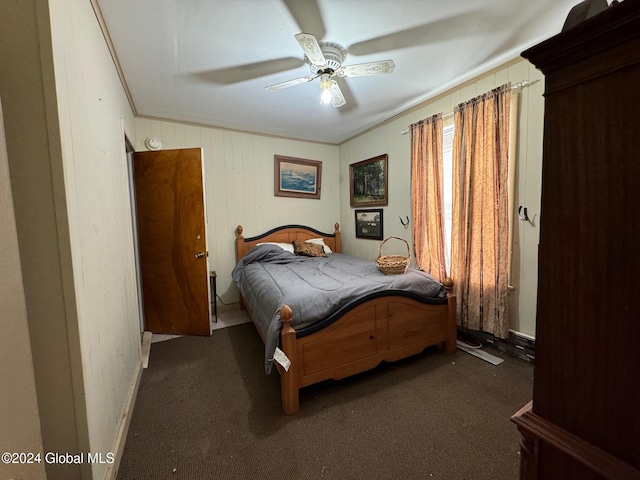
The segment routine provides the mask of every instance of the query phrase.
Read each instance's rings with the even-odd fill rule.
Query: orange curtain
[[[452,252],[451,273],[457,298],[458,324],[466,328],[490,333],[499,338],[507,338],[509,332],[507,303],[509,247],[508,240],[508,173],[509,125],[511,86],[508,84],[456,107],[454,111],[455,129],[453,151],[453,189]]]
[[[443,127],[442,115],[438,114],[430,118],[411,125],[412,171],[411,181],[412,195],[413,233],[416,263],[425,271],[441,282],[447,277],[445,258],[443,186],[443,158],[442,149]]]

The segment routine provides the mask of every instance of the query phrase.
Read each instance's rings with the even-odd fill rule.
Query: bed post
[[[242,247],[244,243],[244,238],[242,234],[243,232],[243,227],[240,225],[238,225],[235,230],[236,238],[236,262],[240,260],[246,253]]]
[[[287,415],[293,414],[299,410],[299,390],[297,378],[296,345],[296,335],[295,331],[291,325],[292,311],[288,305],[284,305],[280,311],[280,315],[282,324],[281,337],[281,348],[291,362],[290,369],[286,372],[284,368],[279,368],[281,379],[281,394],[282,408]]]
[[[446,291],[448,307],[447,305],[446,334],[446,338],[444,348],[445,354],[454,354],[457,350],[457,326],[456,313],[457,307],[456,300],[456,296],[453,290],[453,282],[450,277],[446,277],[443,282]]]
[[[334,227],[335,245],[335,252],[338,253],[342,253],[341,246],[341,233],[339,230],[339,223],[335,223]]]
[[[235,247],[236,245],[236,263],[247,253],[243,250],[242,245],[244,244],[243,229],[242,225],[238,225],[235,230],[236,238]],[[243,299],[241,293],[239,300],[241,310],[246,310],[246,306]]]

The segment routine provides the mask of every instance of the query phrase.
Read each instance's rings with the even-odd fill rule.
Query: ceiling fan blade
[[[331,103],[334,108],[338,108],[346,104],[346,101],[343,95],[339,86],[335,80],[332,80],[331,83],[330,94],[331,92]]]
[[[201,81],[209,82],[218,84],[229,85],[239,83],[256,79],[261,77],[294,69],[304,65],[303,59],[292,57],[288,57],[278,59],[270,60],[213,70],[198,72],[193,75]]]
[[[349,55],[367,55],[414,47],[418,45],[426,45],[453,39],[458,39],[464,35],[473,36],[483,33],[484,25],[492,25],[491,22],[484,21],[488,14],[486,10],[482,11],[478,7],[474,9],[410,28],[353,44],[348,47]],[[494,12],[489,12],[494,16]]]
[[[265,87],[266,90],[273,91],[309,82],[318,77],[317,76],[311,75],[279,83]]]
[[[381,74],[389,74],[393,72],[395,67],[393,60],[387,60],[365,63],[341,67],[335,73],[341,77],[353,77],[374,75]]]
[[[313,65],[320,67],[326,66],[326,60],[321,50],[317,40],[313,35],[304,33],[300,33],[295,35],[296,39]]]
[[[325,27],[322,15],[318,4],[318,0],[282,0],[291,15],[299,27],[300,31],[314,32],[317,38],[323,39],[325,32]]]

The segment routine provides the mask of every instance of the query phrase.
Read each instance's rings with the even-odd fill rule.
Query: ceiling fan
[[[299,78],[279,83],[265,87],[266,90],[274,91],[309,82],[319,77],[322,92],[321,99],[322,104],[330,102],[335,109],[347,104],[339,86],[334,77],[339,77],[343,78],[350,77],[367,76],[381,74],[391,74],[396,66],[392,60],[386,60],[346,66],[341,66],[347,55],[347,50],[338,44],[330,42],[319,42],[312,34],[300,33],[294,36],[305,53],[305,61],[310,67],[313,74]]]

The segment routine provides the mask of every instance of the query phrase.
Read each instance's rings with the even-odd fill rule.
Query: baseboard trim
[[[118,432],[114,443],[114,447],[112,451],[115,453],[115,461],[107,469],[105,475],[105,480],[116,480],[118,470],[125,444],[138,391],[141,380],[143,369],[142,361],[138,362],[125,407]]]

